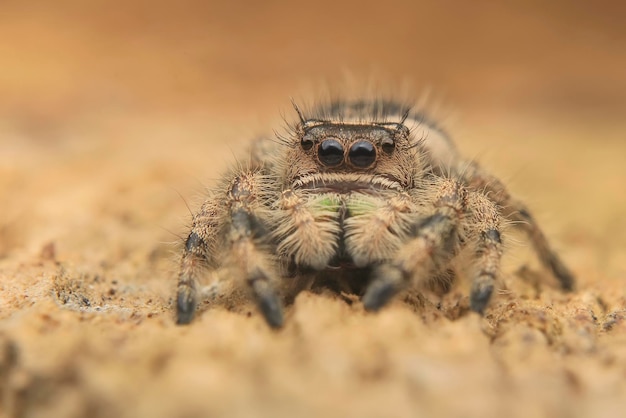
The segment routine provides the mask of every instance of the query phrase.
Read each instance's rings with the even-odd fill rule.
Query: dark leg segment
[[[492,294],[495,280],[499,271],[500,261],[502,250],[502,245],[499,231],[496,229],[489,229],[480,232],[477,253],[477,262],[479,270],[473,281],[470,296],[470,308],[474,311],[483,314]]]
[[[267,278],[262,275],[258,275],[260,276],[249,279],[249,284],[255,297],[258,306],[265,319],[269,326],[276,329],[282,327],[284,320],[283,318],[282,305],[278,295],[274,289],[270,284]]]
[[[194,316],[197,305],[197,296],[196,285],[191,281],[184,282],[180,281],[178,285],[177,302],[177,324],[182,325],[190,323]]]
[[[542,263],[551,270],[563,290],[570,291],[574,290],[575,282],[574,276],[557,255],[550,247],[546,238],[527,208],[520,201],[511,200],[511,206],[504,210],[510,220],[516,222],[515,226],[523,230],[529,237]]]
[[[274,287],[275,267],[273,258],[263,249],[263,242],[267,233],[259,217],[264,208],[261,203],[263,199],[263,178],[259,172],[244,172],[232,180],[224,194],[222,201],[216,199],[219,195],[208,201],[194,218],[192,231],[187,240],[181,262],[176,303],[177,307],[177,324],[187,324],[192,320],[197,306],[197,279],[203,269],[211,268],[219,271],[220,275],[231,278],[247,285],[267,323],[274,328],[281,327],[283,323],[282,304],[278,293]]]
[[[255,299],[260,310],[269,326],[273,328],[280,328],[283,324],[283,312],[282,303],[278,293],[274,287],[274,273],[275,267],[269,254],[261,249],[261,243],[267,232],[255,213],[260,209],[257,202],[261,198],[258,181],[254,175],[237,177],[232,184],[229,194],[230,202],[230,227],[226,237],[227,242],[231,243],[230,250],[225,256],[224,264],[235,274],[243,279],[248,285]]]
[[[502,207],[502,214],[504,218],[514,222],[514,226],[524,231],[529,238],[540,260],[547,268],[551,270],[563,290],[570,291],[574,289],[575,279],[573,275],[551,248],[545,236],[525,204],[513,198],[508,192],[500,180],[487,173],[474,163],[467,165],[463,163],[459,170],[465,182],[475,190],[482,190],[497,204]]]
[[[458,230],[459,222],[466,206],[467,192],[460,184],[452,180],[444,180],[440,186],[438,197],[435,203],[434,214],[423,220],[415,226],[414,237],[401,247],[396,258],[389,263],[381,265],[374,270],[371,283],[366,290],[362,300],[366,310],[375,311],[384,306],[395,294],[404,289],[415,280],[422,281],[431,279],[434,274],[442,269],[456,253],[459,240]]]
[[[363,304],[366,310],[371,311],[377,311],[388,303],[394,296],[408,285],[409,280],[400,268],[390,265],[380,265],[374,272],[372,282],[368,287],[362,299]]]
[[[177,324],[181,325],[190,323],[194,316],[197,305],[197,287],[196,278],[199,272],[206,263],[206,245],[204,241],[197,232],[192,231],[189,236],[185,244],[185,248],[181,263],[178,285],[176,304]]]

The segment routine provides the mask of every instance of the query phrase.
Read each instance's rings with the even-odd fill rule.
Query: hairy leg
[[[190,323],[194,316],[197,305],[197,278],[204,260],[202,256],[196,253],[202,251],[201,246],[194,243],[197,236],[192,232],[186,241],[185,250],[181,261],[177,287],[176,310],[176,320],[177,324],[186,324]]]
[[[467,207],[467,192],[461,184],[451,179],[444,179],[434,186],[436,189],[432,212],[415,225],[409,239],[400,247],[396,255],[390,262],[382,264],[374,270],[371,281],[363,297],[364,306],[367,310],[376,311],[385,305],[393,296],[416,280],[421,281],[429,280],[435,274],[443,270],[450,260],[457,252],[463,231],[460,228],[461,218]]]
[[[261,214],[264,210],[262,203],[264,191],[264,177],[258,172],[243,172],[236,176],[228,185],[222,202],[213,199],[205,204],[199,215],[194,218],[194,224],[183,255],[179,279],[177,303],[177,323],[182,324],[192,321],[197,298],[196,281],[204,260],[212,267],[225,270],[229,276],[242,281],[248,285],[264,318],[271,327],[277,328],[283,325],[282,305],[274,285],[276,278],[274,261],[264,248],[263,241],[267,233],[261,220]]]
[[[529,238],[539,258],[546,267],[551,270],[563,289],[568,291],[573,290],[575,283],[574,275],[569,270],[550,246],[546,237],[527,207],[524,203],[514,198],[510,195],[501,181],[487,173],[474,163],[464,163],[459,165],[459,170],[466,184],[473,190],[482,190],[488,194],[489,198],[501,207],[503,217],[513,222],[514,226],[524,231]]]
[[[207,201],[200,212],[194,215],[192,229],[185,243],[185,247],[180,264],[178,279],[176,305],[177,324],[189,324],[194,316],[198,301],[198,279],[206,269],[217,267],[214,258],[217,227],[216,208],[210,206]]]
[[[495,204],[484,195],[474,192],[469,194],[468,203],[468,209],[472,215],[467,217],[470,227],[468,245],[473,245],[475,249],[474,254],[474,262],[477,269],[476,274],[473,279],[470,295],[470,307],[473,311],[483,314],[492,294],[495,281],[499,273],[502,254],[502,244],[500,230],[501,217]]]
[[[397,255],[391,262],[380,265],[374,272],[372,280],[363,297],[365,309],[375,311],[385,305],[395,294],[415,281],[422,282],[431,279],[446,269],[450,261],[458,252],[461,246],[475,245],[474,257],[477,271],[472,283],[470,298],[470,309],[482,314],[491,296],[496,278],[499,272],[502,247],[500,236],[500,216],[496,205],[485,196],[475,192],[467,192],[461,184],[453,180],[442,180],[438,187],[433,213],[416,225],[414,236],[401,247]]]

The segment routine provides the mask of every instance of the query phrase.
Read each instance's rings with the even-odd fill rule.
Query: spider
[[[193,216],[191,230],[186,240],[181,261],[176,300],[178,324],[187,324],[193,319],[199,299],[198,280],[207,269],[239,289],[247,288],[269,326],[278,329],[284,324],[283,303],[289,297],[316,284],[360,294],[365,311],[378,311],[400,292],[450,275],[452,261],[464,248],[469,252],[474,271],[469,298],[471,310],[483,315],[491,296],[499,273],[502,250],[501,228],[508,222],[524,231],[543,264],[552,272],[563,290],[573,290],[574,278],[549,245],[543,233],[525,205],[510,195],[501,181],[486,172],[476,163],[462,158],[446,132],[423,113],[393,101],[379,100],[334,100],[305,113],[294,104],[299,119],[288,127],[288,135],[256,140],[251,147],[249,162],[230,171]]]

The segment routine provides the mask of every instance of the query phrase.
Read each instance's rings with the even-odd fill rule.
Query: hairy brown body
[[[320,282],[334,284],[341,289],[360,293],[366,310],[379,310],[398,292],[448,274],[451,262],[463,248],[470,249],[475,270],[470,297],[470,307],[481,314],[486,307],[498,275],[502,252],[501,229],[508,221],[523,221],[514,224],[526,231],[540,258],[567,291],[573,287],[573,277],[550,248],[543,234],[524,205],[510,197],[500,181],[485,173],[474,163],[462,159],[445,133],[421,114],[385,101],[329,103],[306,116],[296,109],[300,118],[286,138],[260,140],[252,146],[250,165],[227,174],[223,183],[215,189],[194,217],[181,262],[177,302],[178,323],[187,323],[193,318],[198,298],[197,281],[203,270],[213,270],[221,280],[235,281],[249,287],[270,327],[280,327],[283,323],[283,299]]]

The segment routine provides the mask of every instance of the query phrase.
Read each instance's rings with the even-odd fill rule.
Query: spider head
[[[313,120],[306,120],[298,131],[300,149],[310,157],[318,166],[320,171],[376,171],[377,166],[393,158],[395,153],[408,145],[409,130],[401,123],[348,123]]]
[[[303,120],[297,128],[293,149],[292,160],[288,161],[291,173],[288,177],[293,179],[293,184],[309,189],[329,188],[335,191],[346,192],[376,188],[390,188],[399,189],[408,185],[414,166],[415,152],[409,152],[412,148],[409,129],[401,122],[351,122],[328,120],[309,119]]]

